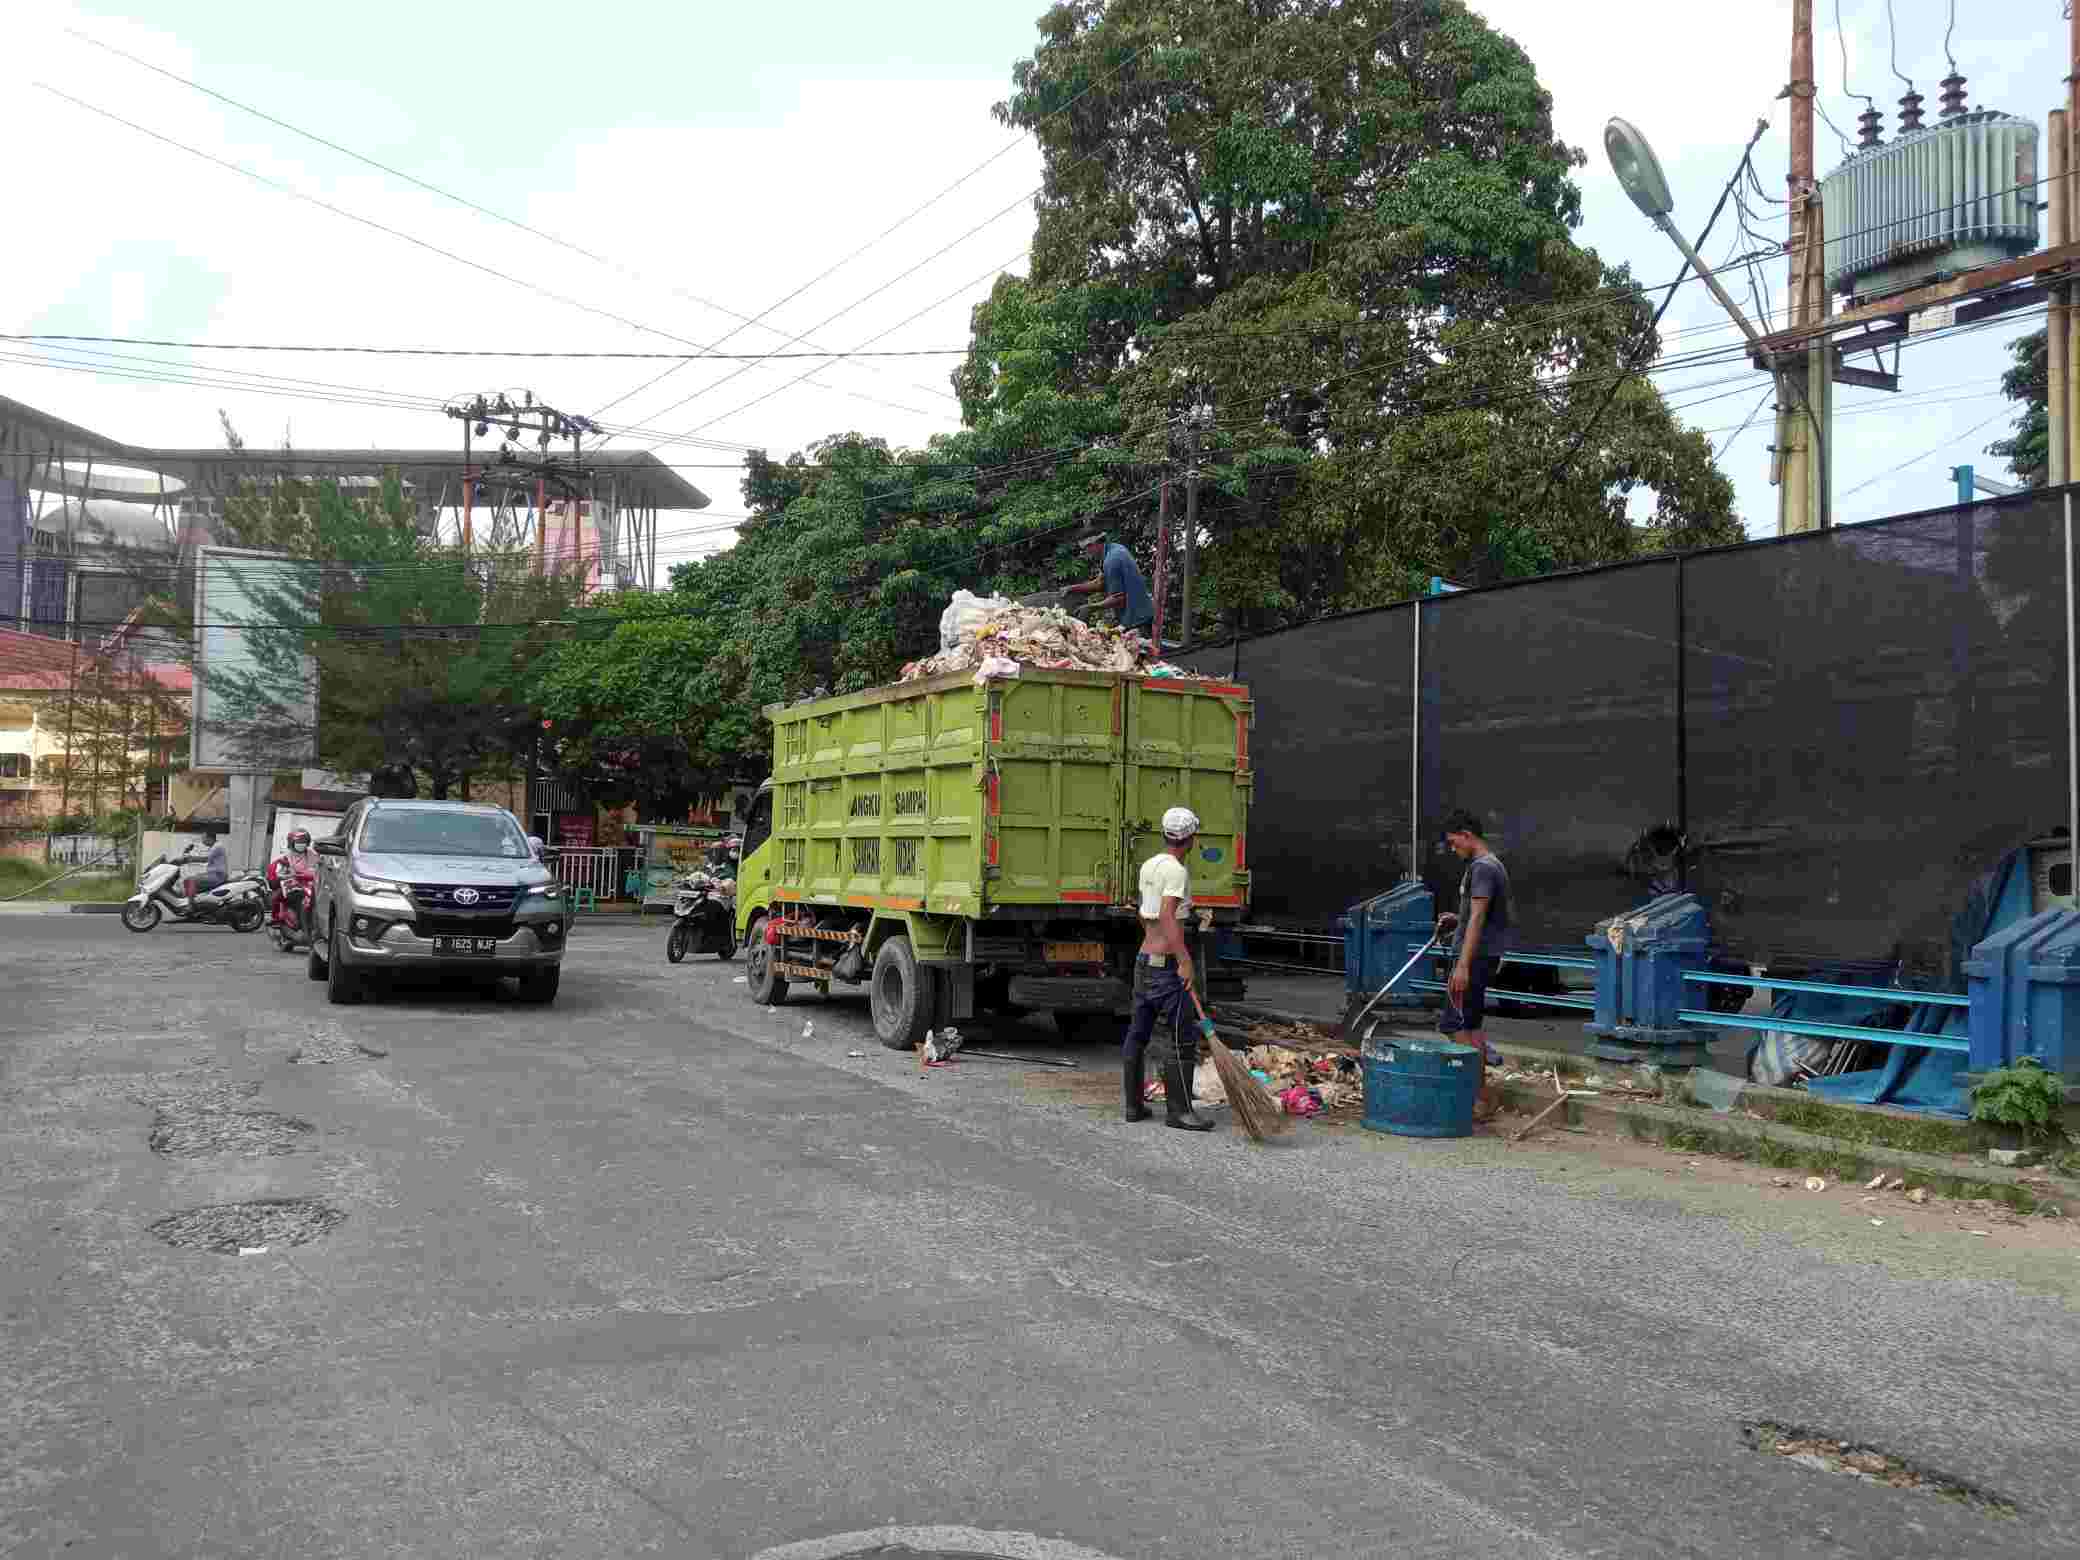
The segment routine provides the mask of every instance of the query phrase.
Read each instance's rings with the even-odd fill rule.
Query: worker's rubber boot
[[[1215,1125],[1213,1121],[1196,1113],[1192,1108],[1191,1083],[1190,1073],[1180,1056],[1178,1044],[1174,1041],[1165,1065],[1166,1127],[1191,1131],[1211,1131]]]
[[[1145,1101],[1145,1065],[1142,1056],[1137,1053],[1128,1056],[1123,1065],[1123,1119],[1127,1124],[1147,1120],[1152,1114]]]

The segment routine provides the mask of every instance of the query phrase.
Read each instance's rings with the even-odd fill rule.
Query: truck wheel
[[[310,942],[308,946],[306,970],[308,979],[313,982],[322,982],[328,980],[328,966],[318,951],[318,938],[314,922],[310,930]]]
[[[786,1003],[787,981],[773,967],[778,951],[765,943],[765,917],[759,916],[751,922],[747,934],[747,991],[752,1001],[765,1006],[777,1006]]]
[[[933,1015],[926,987],[925,973],[919,966],[907,936],[896,935],[884,942],[876,955],[871,976],[871,1011],[876,1036],[887,1049],[909,1051],[922,1043],[930,1027]]]
[[[521,1001],[538,1005],[548,1005],[554,1003],[560,984],[560,964],[527,970],[519,976],[518,993]]]

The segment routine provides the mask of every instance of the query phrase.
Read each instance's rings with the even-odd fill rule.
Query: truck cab
[[[773,781],[769,778],[758,787],[741,839],[738,856],[736,886],[736,929],[740,944],[749,942],[753,925],[768,913],[773,887],[773,853],[770,847],[774,804]]]

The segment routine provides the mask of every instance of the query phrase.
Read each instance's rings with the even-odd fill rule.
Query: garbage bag
[[[980,597],[962,588],[954,593],[942,615],[940,626],[941,654],[954,652],[967,642],[972,642],[994,615],[1014,605],[1006,598],[994,596]]]

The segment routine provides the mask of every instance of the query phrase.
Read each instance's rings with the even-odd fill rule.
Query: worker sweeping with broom
[[[1144,1099],[1146,1050],[1159,1020],[1168,1025],[1170,1045],[1163,1066],[1167,1126],[1188,1131],[1209,1131],[1215,1124],[1192,1110],[1191,1065],[1186,1061],[1186,1032],[1195,1036],[1189,1043],[1196,1061],[1196,1029],[1188,1027],[1183,1012],[1193,1000],[1194,969],[1184,924],[1191,905],[1188,857],[1196,841],[1200,820],[1189,808],[1173,807],[1162,816],[1163,850],[1142,863],[1139,880],[1143,944],[1135,964],[1133,1017],[1124,1042],[1123,1101],[1125,1121],[1136,1122],[1151,1116]]]

